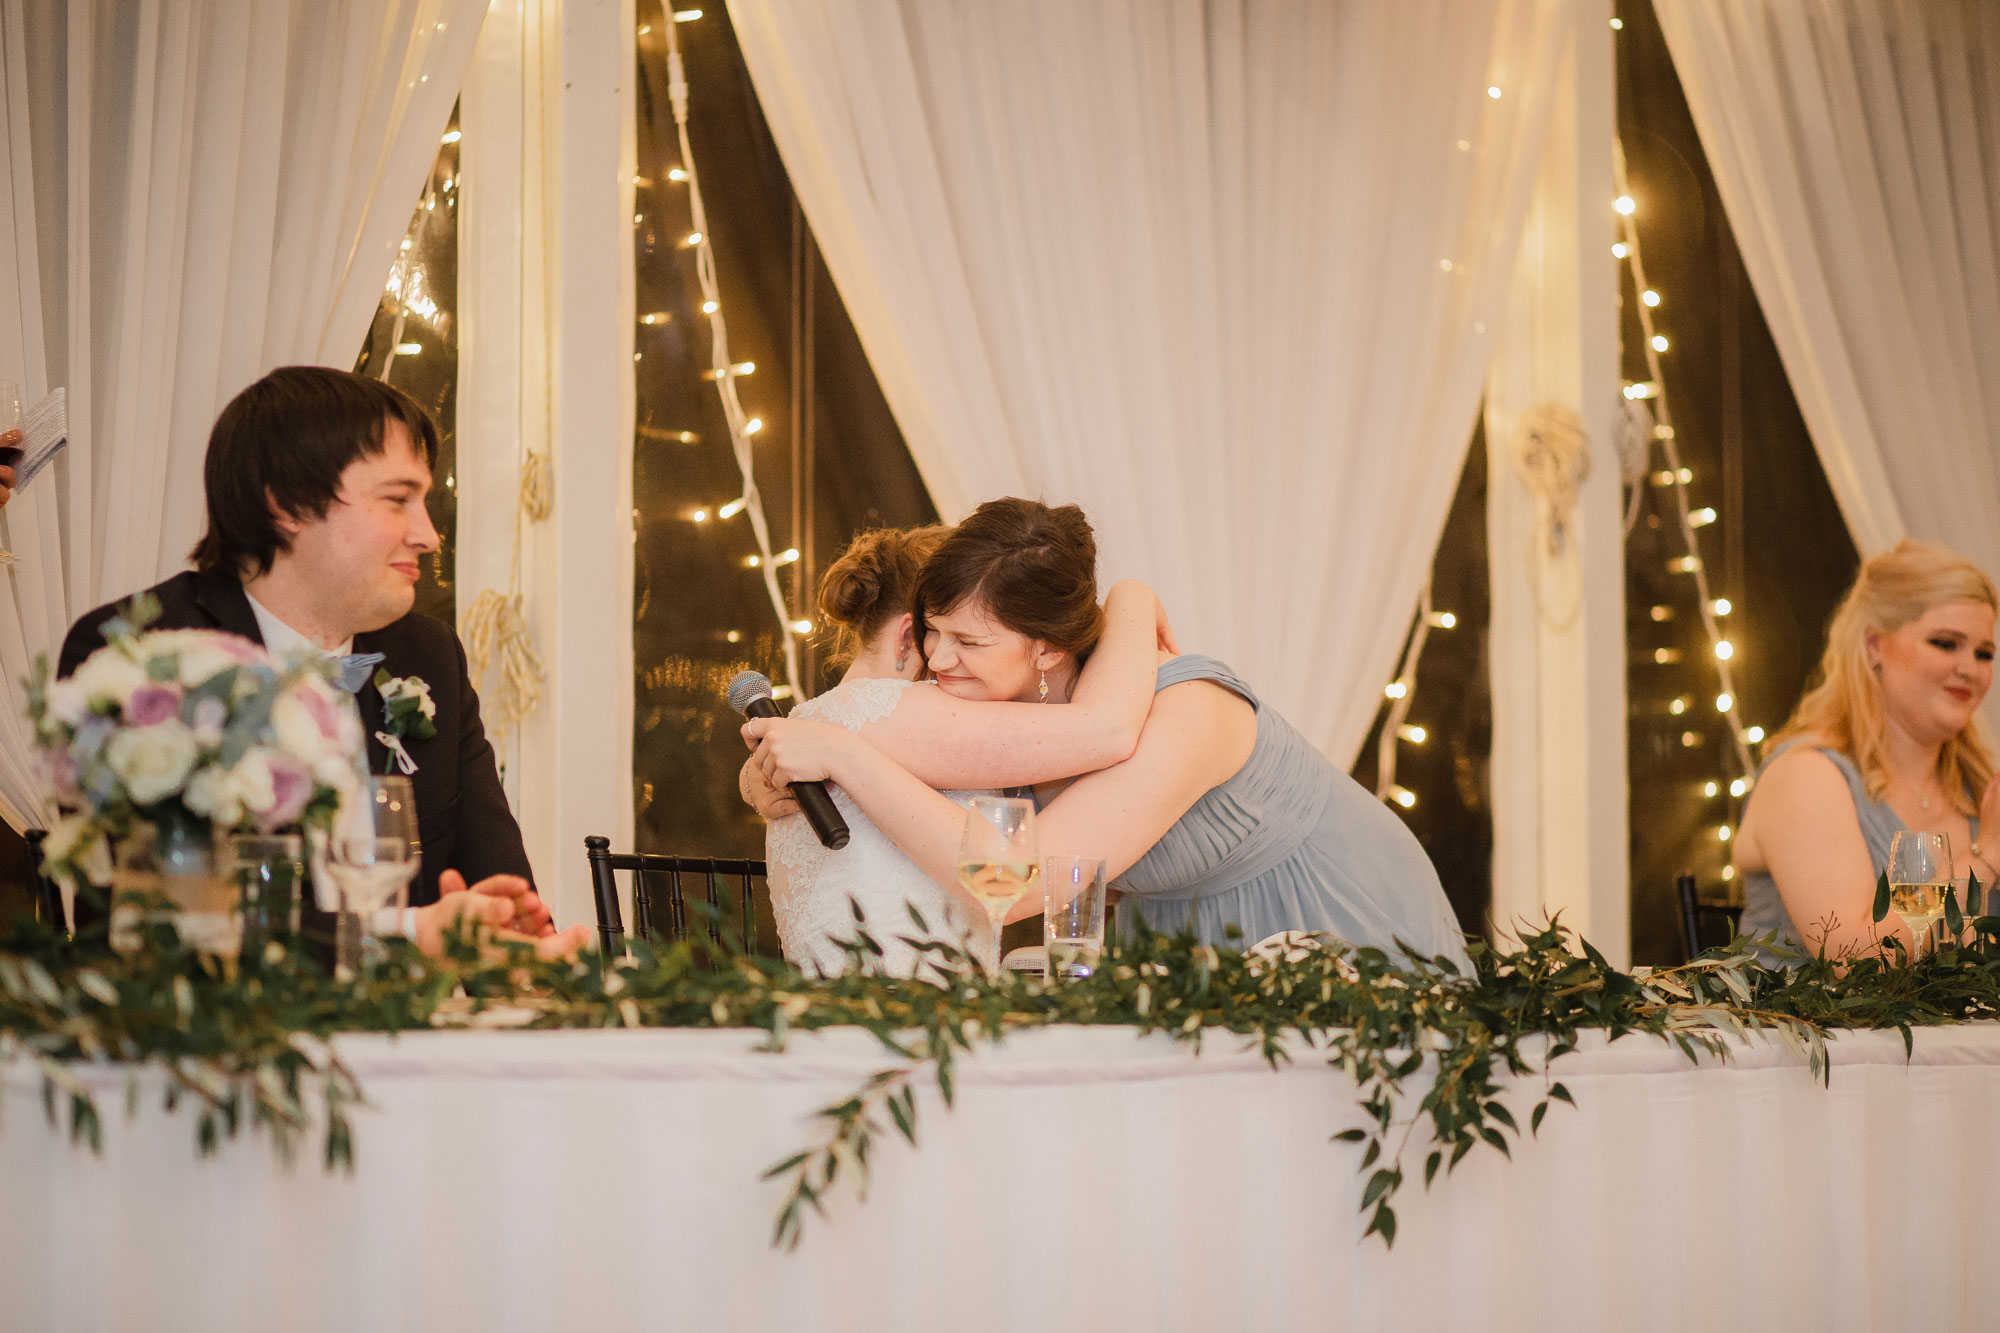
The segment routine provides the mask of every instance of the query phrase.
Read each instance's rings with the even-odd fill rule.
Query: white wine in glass
[[[991,927],[986,960],[989,976],[999,976],[1001,955],[1000,936],[1006,912],[1030,890],[1039,874],[1032,802],[1023,798],[974,797],[969,806],[959,854],[959,879],[962,886],[985,910]]]
[[[1894,834],[1887,872],[1890,885],[1890,907],[1912,933],[1912,961],[1920,952],[1924,938],[1944,913],[1945,894],[1954,887],[1949,837],[1943,833],[1902,830]]]

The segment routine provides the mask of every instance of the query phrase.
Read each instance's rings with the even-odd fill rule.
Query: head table
[[[0,1069],[0,1326],[8,1330],[472,1330],[584,1328],[989,1330],[1058,1325],[1115,1329],[1677,1330],[1688,1327],[1993,1329],[2000,1319],[1986,1267],[2000,1233],[2000,1024],[1918,1030],[1911,1060],[1896,1032],[1847,1034],[1833,1040],[1831,1087],[1820,1087],[1790,1051],[1758,1040],[1699,1066],[1650,1036],[1587,1045],[1556,1067],[1579,1107],[1560,1107],[1506,1159],[1482,1147],[1425,1195],[1420,1140],[1412,1141],[1394,1249],[1360,1236],[1358,1148],[1329,1137],[1359,1119],[1352,1082],[1307,1053],[1278,1073],[1228,1035],[1211,1035],[1199,1057],[1167,1039],[1118,1028],[1052,1028],[1021,1034],[960,1063],[956,1109],[926,1089],[915,1150],[890,1133],[878,1139],[870,1198],[843,1190],[793,1253],[768,1244],[780,1188],[760,1171],[812,1141],[811,1113],[889,1063],[866,1033],[794,1034],[783,1054],[760,1053],[761,1032],[457,1032],[340,1039],[371,1106],[356,1113],[354,1173],[325,1174],[315,1140],[287,1167],[260,1132],[198,1157],[190,1112],[165,1113],[153,1074],[127,1117],[124,1072],[90,1071],[106,1121],[101,1158],[44,1121],[39,1071],[19,1060]],[[1537,1077],[1508,1094],[1523,1123],[1543,1084]]]

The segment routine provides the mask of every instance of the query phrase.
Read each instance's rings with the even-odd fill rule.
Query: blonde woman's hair
[[[1869,633],[1890,634],[1941,604],[1969,600],[2000,611],[1994,584],[1975,564],[1956,552],[1934,543],[1905,538],[1890,550],[1867,561],[1829,623],[1826,648],[1814,677],[1816,683],[1799,703],[1773,745],[1798,737],[1844,752],[1856,763],[1871,798],[1881,800],[1890,779],[1885,760],[1886,716],[1880,683],[1868,660],[1867,641]],[[1977,714],[1939,750],[1937,774],[1947,799],[1964,815],[1976,814],[1975,802],[1993,776],[1994,767]]]
[[[857,535],[821,578],[817,599],[822,622],[835,632],[827,663],[834,667],[845,667],[895,616],[912,610],[919,572],[950,530],[933,525],[906,529],[873,529]]]

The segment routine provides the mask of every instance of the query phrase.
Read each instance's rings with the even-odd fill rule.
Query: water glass
[[[258,957],[269,942],[282,942],[295,936],[299,930],[304,872],[302,839],[296,835],[239,834],[229,837],[226,871],[237,889],[243,931],[241,957]]]
[[[1106,885],[1103,859],[1071,856],[1051,856],[1043,860],[1045,946],[1048,960],[1047,975],[1052,980],[1086,978],[1095,972],[1104,945],[1106,916]]]
[[[336,973],[352,976],[380,950],[374,939],[376,917],[397,911],[406,904],[408,886],[421,866],[421,845],[413,788],[407,776],[369,777],[356,807],[344,810],[332,830],[314,838],[314,875],[321,884],[330,882],[338,895],[339,910],[336,943]]]

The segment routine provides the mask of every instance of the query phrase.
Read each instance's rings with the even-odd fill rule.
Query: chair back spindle
[[[609,958],[623,953],[626,936],[619,910],[615,876],[620,871],[631,874],[633,932],[650,943],[657,943],[662,923],[670,942],[688,938],[690,913],[686,877],[697,878],[710,910],[706,935],[717,949],[723,944],[722,920],[729,912],[732,897],[746,952],[760,953],[759,899],[768,900],[767,864],[761,860],[673,856],[647,853],[612,853],[608,839],[594,834],[585,840],[598,912],[600,939]]]

